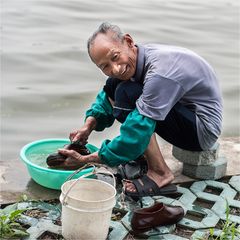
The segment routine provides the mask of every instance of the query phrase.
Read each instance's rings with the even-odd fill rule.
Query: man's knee
[[[116,89],[115,94],[115,100],[116,102],[124,104],[124,105],[134,109],[136,106],[136,102],[142,93],[143,85],[135,82],[129,81],[124,81],[120,83],[119,83]]]
[[[136,105],[136,101],[142,93],[142,85],[134,82],[129,81],[126,81],[119,83],[116,89],[114,99],[115,97],[115,100],[113,110],[113,114],[116,119],[120,122],[123,123],[127,117],[129,113],[135,109]]]
[[[113,101],[115,101],[115,94],[117,86],[122,82],[121,80],[114,78],[109,77],[106,81],[105,85],[104,85],[103,89],[106,93],[109,98]]]

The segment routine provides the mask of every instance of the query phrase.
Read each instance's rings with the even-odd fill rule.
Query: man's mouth
[[[122,71],[120,75],[123,76],[124,76],[124,75],[127,71],[128,68],[127,65],[126,65],[123,71]]]

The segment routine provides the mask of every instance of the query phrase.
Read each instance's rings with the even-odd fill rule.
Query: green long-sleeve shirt
[[[102,144],[99,150],[98,154],[102,162],[110,166],[115,166],[135,159],[143,153],[147,147],[149,143],[151,137],[155,129],[156,125],[156,121],[140,114],[136,108],[131,112],[130,112],[124,123],[120,126],[120,135],[116,137],[111,141],[106,139]],[[114,118],[112,112],[112,107],[105,92],[103,90],[98,93],[95,101],[92,105],[90,109],[86,113],[86,117],[93,116],[97,121],[96,131],[101,131],[113,124]]]

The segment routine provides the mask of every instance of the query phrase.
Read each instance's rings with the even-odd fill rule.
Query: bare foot
[[[149,170],[148,169],[147,176],[155,182],[158,186],[158,187],[162,187],[166,185],[167,185],[173,181],[174,177],[174,176],[171,171],[168,172],[163,175],[161,175],[155,171]],[[124,185],[126,191],[131,192],[136,192],[136,189],[134,184],[129,180],[127,180]]]

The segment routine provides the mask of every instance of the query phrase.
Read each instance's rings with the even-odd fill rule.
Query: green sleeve
[[[154,132],[156,124],[156,121],[140,114],[136,108],[134,111],[130,113],[125,121],[121,126],[120,131],[120,135],[115,138],[111,141],[109,140],[105,140],[102,145],[100,149],[98,154],[102,162],[110,166],[115,166],[135,159],[139,156],[144,153],[150,141],[151,136]]]
[[[91,106],[91,108],[87,110],[86,114],[86,118],[90,116],[93,116],[97,121],[97,125],[95,129],[97,131],[101,131],[108,127],[109,127],[113,124],[115,119],[114,118],[112,112],[112,107],[106,94],[102,89],[98,94],[95,101]]]

